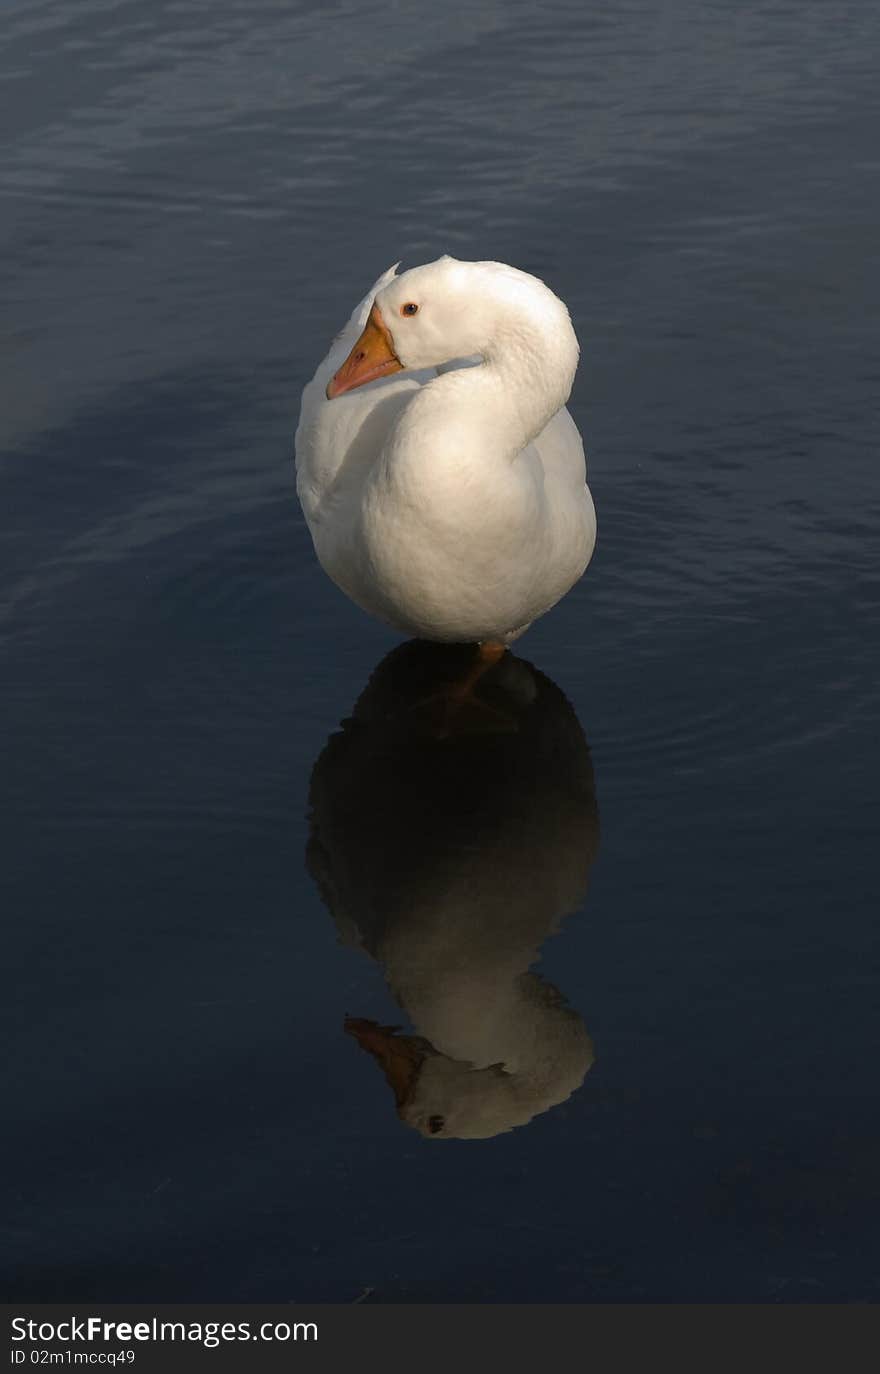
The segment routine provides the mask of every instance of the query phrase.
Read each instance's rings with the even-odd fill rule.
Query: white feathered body
[[[363,299],[304,392],[296,437],[297,489],[319,561],[329,576],[357,605],[407,635],[449,642],[511,641],[560,599],[583,574],[595,545],[596,524],[580,435],[565,406],[577,360],[577,345],[564,307],[541,282],[500,264],[458,264],[443,258],[430,266],[478,269],[469,290],[477,292],[476,313],[502,319],[496,334],[463,333],[460,341],[477,344],[482,355],[409,370],[327,400],[325,387],[355,344],[376,298],[391,319],[393,304],[385,299],[422,268],[397,278],[392,267]],[[394,338],[404,365],[409,345],[405,325],[395,319]]]

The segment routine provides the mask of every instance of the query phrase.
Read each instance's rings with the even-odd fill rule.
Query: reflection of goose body
[[[445,642],[508,643],[557,602],[583,574],[594,549],[596,526],[580,435],[565,406],[578,362],[578,344],[565,306],[540,279],[497,262],[460,262],[447,257],[397,276],[393,267],[370,289],[304,391],[296,441],[298,492],[320,562],[330,577],[361,607],[409,635]]]
[[[382,662],[340,733],[333,736],[313,769],[309,865],[346,940],[361,945],[384,965],[390,987],[420,1035],[403,1036],[364,1020],[349,1020],[347,1027],[383,1065],[404,1120],[428,1135],[479,1138],[510,1129],[565,1099],[580,1085],[592,1061],[592,1045],[580,1018],[550,984],[529,970],[543,941],[582,898],[599,836],[589,751],[572,708],[552,682],[523,661],[507,655],[482,678],[481,695],[507,727],[439,735],[426,726],[420,705],[459,672],[467,651],[410,642]]]

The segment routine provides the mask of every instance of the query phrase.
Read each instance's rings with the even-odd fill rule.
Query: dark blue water
[[[6,1297],[123,1300],[876,1300],[880,1295],[880,953],[877,934],[878,598],[877,356],[877,7],[872,3],[524,3],[426,5],[5,0],[0,35],[0,297],[3,322],[0,601],[4,1023],[2,1292]],[[423,262],[442,254],[505,260],[543,276],[568,303],[584,349],[571,407],[585,438],[599,522],[599,548],[585,580],[517,646],[519,660],[489,691],[511,728],[444,741],[413,707],[448,671],[367,620],[319,572],[293,491],[292,440],[301,388],[356,301],[390,262]],[[431,1139],[398,1117],[393,1092],[345,1017],[425,1040],[430,998],[465,1007],[519,993],[541,942],[540,973],[554,1011],[592,1042],[596,1060],[569,1099],[485,1140]]]

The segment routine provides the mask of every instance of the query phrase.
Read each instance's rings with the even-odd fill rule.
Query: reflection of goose
[[[566,406],[578,359],[578,345],[566,307],[540,279],[504,264],[443,259],[397,275],[393,267],[375,283],[304,390],[296,441],[298,491],[319,559],[327,574],[360,606],[406,633],[437,641],[507,644],[558,601],[583,574],[594,549],[596,524],[580,436]]]
[[[599,836],[590,755],[575,714],[558,688],[528,664],[508,654],[481,679],[480,697],[495,710],[459,719],[456,734],[437,733],[420,703],[431,702],[461,670],[470,650],[411,641],[391,653],[379,666],[340,733],[332,736],[312,771],[309,866],[346,941],[360,944],[384,965],[390,988],[420,1034],[407,1037],[362,1019],[348,1019],[346,1027],[381,1063],[395,1092],[400,1117],[426,1135],[480,1139],[511,1129],[564,1100],[580,1085],[593,1059],[592,1045],[580,1018],[549,983],[529,970],[541,943],[583,896]]]

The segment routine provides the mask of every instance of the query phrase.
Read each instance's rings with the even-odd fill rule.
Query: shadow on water
[[[530,970],[544,941],[582,901],[598,845],[598,817],[589,749],[573,708],[558,687],[528,663],[509,654],[480,680],[480,710],[464,709],[449,719],[444,708],[444,692],[466,671],[472,648],[412,642],[397,648],[379,664],[341,731],[331,736],[312,770],[307,864],[346,944],[359,946],[383,966],[391,991],[417,1032],[407,1035],[362,1017],[347,1016],[345,1028],[381,1065],[395,1096],[399,1118],[425,1136],[477,1139],[509,1131],[567,1099],[580,1087],[593,1061],[593,1046],[583,1022],[558,989]]]

